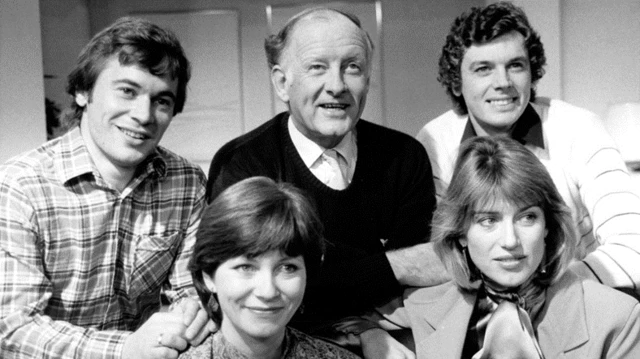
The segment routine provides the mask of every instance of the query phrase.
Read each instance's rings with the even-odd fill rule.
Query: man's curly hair
[[[468,12],[457,17],[452,25],[441,54],[439,61],[439,71],[438,80],[446,89],[447,94],[452,100],[456,113],[463,115],[469,113],[463,96],[456,96],[454,92],[459,92],[461,88],[461,73],[460,68],[466,49],[473,45],[484,44],[490,42],[499,37],[514,31],[523,35],[530,63],[532,84],[531,91],[531,101],[535,100],[535,84],[543,77],[546,60],[542,43],[538,34],[530,25],[525,13],[522,9],[508,2],[499,2],[483,7],[474,7]]]

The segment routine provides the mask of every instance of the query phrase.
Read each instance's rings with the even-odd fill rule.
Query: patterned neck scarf
[[[468,330],[475,332],[478,346],[481,350],[473,356],[474,359],[481,358],[490,358],[492,354],[490,341],[499,342],[503,339],[507,340],[513,335],[532,339],[528,344],[526,339],[522,344],[525,353],[527,349],[532,354],[530,358],[544,358],[539,346],[533,330],[532,323],[543,308],[545,300],[545,288],[535,285],[531,280],[514,290],[501,291],[493,289],[490,280],[483,278],[483,283],[478,292],[478,298],[474,315],[477,320]],[[520,328],[522,332],[514,332],[510,329],[505,328]],[[501,329],[511,330],[507,335],[502,334]],[[494,317],[494,313],[500,311],[500,319]],[[500,333],[494,335],[488,333]]]

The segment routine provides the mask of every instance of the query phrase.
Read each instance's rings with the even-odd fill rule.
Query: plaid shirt
[[[0,358],[119,358],[125,339],[159,308],[162,289],[171,300],[194,294],[190,274],[187,267],[204,203],[204,174],[200,169],[161,147],[140,166],[130,184],[120,193],[109,186],[97,171],[84,144],[78,127],[62,137],[15,158],[0,167]]]

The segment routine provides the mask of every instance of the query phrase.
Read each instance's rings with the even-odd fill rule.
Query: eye
[[[128,98],[134,98],[136,95],[136,90],[130,87],[123,86],[116,89],[122,94],[123,97]]]
[[[311,63],[307,68],[309,72],[317,73],[320,72],[324,71],[325,67],[323,64],[319,63]]]
[[[481,219],[478,223],[483,226],[485,227],[489,227],[496,223],[496,222],[495,218],[492,218],[488,217],[490,218],[485,218]]]
[[[519,62],[514,62],[508,65],[510,70],[519,71],[517,72],[521,71],[526,70],[527,67],[525,63],[523,62],[517,61]]]
[[[536,223],[539,217],[537,213],[533,212],[525,212],[520,218],[521,222],[522,222],[525,224],[530,225]]]
[[[161,110],[165,111],[169,111],[173,109],[174,105],[174,103],[173,99],[166,97],[161,97],[156,100],[157,105],[159,106]]]
[[[250,264],[242,263],[244,264],[239,264],[234,267],[234,269],[240,272],[247,273],[248,273],[252,272],[256,270],[256,267]]]
[[[475,68],[473,72],[480,75],[484,75],[489,73],[491,69],[489,66],[483,65]]]
[[[298,271],[299,270],[299,266],[295,264],[290,263],[286,263],[281,265],[281,271],[285,273],[294,273]]]
[[[360,64],[353,62],[351,63],[349,63],[346,68],[346,72],[350,74],[358,74],[362,71],[362,67]]]

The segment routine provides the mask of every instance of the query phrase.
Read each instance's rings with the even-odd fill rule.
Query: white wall
[[[0,0],[0,164],[14,155],[35,147],[45,141],[46,136],[42,60],[40,29],[39,6],[38,0]]]
[[[602,116],[606,114],[607,108],[610,104],[620,102],[640,101],[640,0],[615,0],[611,1],[589,0],[562,0],[562,33],[564,96],[566,100],[574,104],[591,110]]]
[[[540,95],[560,98],[604,116],[608,104],[615,102],[640,101],[640,12],[640,0],[513,0],[516,4],[524,8],[544,43],[548,60],[547,72],[537,88]],[[493,2],[488,0],[443,1],[438,0],[381,0],[383,21],[382,30],[382,45],[384,73],[384,94],[383,98],[388,125],[413,135],[424,123],[450,108],[450,103],[437,80],[437,60],[450,24],[457,15],[473,6]],[[137,11],[174,11],[220,9],[239,9],[241,18],[242,85],[245,99],[243,106],[245,130],[254,128],[269,118],[271,105],[269,94],[270,87],[262,43],[267,33],[265,5],[319,3],[323,1],[297,0],[137,0],[40,0],[47,4],[87,4],[88,10],[89,34],[93,34],[120,16]],[[89,38],[84,32],[85,23],[79,20],[84,15],[75,17],[80,25],[77,32],[83,44]],[[58,35],[71,37],[61,21]],[[1,34],[7,24],[1,21],[0,36],[14,38]],[[5,15],[3,10],[3,15],[15,23],[15,17]],[[68,61],[54,56],[52,61]],[[75,51],[69,50],[76,57],[80,45]],[[0,70],[11,74],[3,65]],[[8,90],[2,81],[2,91]],[[26,132],[18,128],[17,133]],[[3,4],[12,1],[1,0]]]

